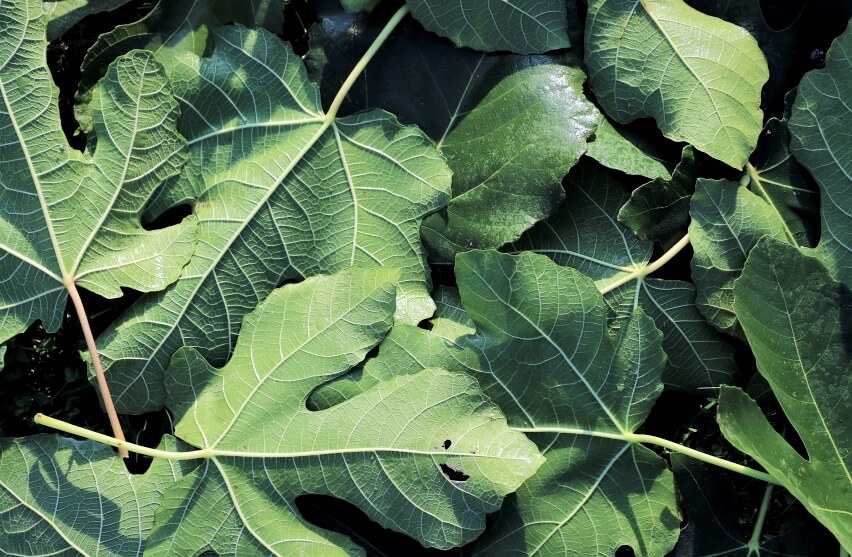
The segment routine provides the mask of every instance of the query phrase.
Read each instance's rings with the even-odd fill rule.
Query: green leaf
[[[849,25],[844,33],[834,41],[826,56],[826,69],[807,73],[800,84],[789,124],[792,137],[791,148],[794,155],[811,173],[819,185],[821,197],[822,234],[816,251],[842,282],[852,285],[852,225],[849,218],[849,200],[852,195],[852,141],[848,135],[852,124],[852,108],[848,101],[852,94],[852,25]]]
[[[718,385],[731,379],[736,372],[732,348],[702,317],[695,305],[695,287],[687,282],[646,277],[651,266],[652,244],[636,238],[614,218],[627,197],[611,172],[592,165],[582,164],[569,173],[567,195],[571,200],[553,217],[537,225],[510,248],[514,251],[528,250],[546,255],[561,265],[572,267],[594,279],[598,289],[607,293],[605,298],[617,328],[619,321],[641,307],[663,333],[663,344],[669,360],[663,378],[666,384],[689,391]]]
[[[744,338],[734,311],[733,283],[740,275],[749,252],[761,237],[768,235],[778,239],[788,241],[784,223],[770,205],[751,192],[735,183],[722,180],[708,180],[703,178],[698,180],[696,191],[692,197],[689,233],[694,252],[691,264],[692,274],[697,290],[697,305],[702,314],[720,331]]]
[[[164,399],[163,374],[173,353],[182,345],[197,347],[213,364],[224,364],[232,350],[243,317],[282,281],[335,272],[344,268],[382,265],[402,269],[396,318],[415,324],[433,313],[424,250],[418,238],[421,219],[447,202],[451,174],[430,140],[414,127],[401,127],[392,115],[378,111],[335,119],[334,113],[322,113],[317,87],[308,81],[303,65],[289,47],[269,33],[233,26],[217,31],[218,45],[211,58],[183,57],[172,71],[173,85],[184,109],[179,128],[189,140],[190,161],[180,180],[161,191],[151,208],[156,213],[188,201],[193,202],[203,240],[177,284],[159,295],[142,298],[101,336],[99,344],[118,408],[134,414],[162,407]]]
[[[45,0],[42,5],[47,18],[47,41],[53,41],[61,36],[86,16],[100,12],[113,10],[129,2],[131,0]]]
[[[77,441],[52,435],[39,435],[20,439],[0,439],[0,506],[3,510],[3,534],[0,538],[0,552],[5,555],[38,556],[55,554],[126,557],[142,554],[146,537],[153,527],[155,511],[162,501],[162,495],[167,486],[179,480],[197,465],[197,461],[170,461],[158,458],[144,475],[131,475],[111,448],[92,441]],[[165,450],[176,450],[183,445],[167,435],[159,447]]]
[[[340,0],[340,3],[344,9],[348,12],[367,11],[371,10],[378,2],[380,0]]]
[[[606,118],[602,116],[594,135],[594,140],[589,142],[586,155],[594,159],[604,166],[621,171],[628,174],[642,176],[653,180],[658,179],[667,181],[672,179],[671,173],[661,162],[643,151],[642,146],[635,143],[633,138],[626,135]]]
[[[594,132],[599,120],[597,110],[582,94],[584,75],[579,69],[555,65],[542,65],[524,69],[505,78],[438,143],[453,172],[453,197],[446,210],[425,219],[422,234],[433,256],[450,261],[456,253],[474,248],[498,247],[517,238],[537,222],[555,212],[564,196],[560,181],[586,150],[586,140]]]
[[[832,279],[826,267],[817,259],[803,254],[794,246],[766,237],[752,249],[741,276],[734,285],[735,310],[755,355],[759,372],[766,378],[791,424],[799,434],[807,454],[804,458],[774,430],[757,405],[737,387],[723,387],[718,418],[724,436],[737,448],[754,458],[800,500],[811,513],[836,536],[847,550],[852,548],[852,446],[852,366],[848,320],[852,308],[848,289]]]
[[[697,149],[737,169],[744,166],[755,146],[762,126],[762,112],[759,107],[761,89],[769,77],[766,61],[755,40],[743,29],[696,11],[679,0],[595,0],[590,3],[586,26],[585,57],[592,88],[605,111],[618,122],[626,123],[645,116],[654,118],[663,134],[672,140],[689,142]]]
[[[774,500],[778,499],[779,487],[772,484],[764,484],[760,487],[747,485],[737,489],[731,488],[742,484],[742,477],[683,455],[674,453],[670,455],[677,484],[689,522],[682,532],[674,557],[798,557],[810,555],[827,555],[836,553],[833,537],[803,511],[803,520],[797,518],[792,527],[777,533],[777,522],[766,516]],[[752,495],[763,489],[763,499],[755,502]],[[744,522],[742,518],[744,512],[751,519]]]
[[[654,240],[665,244],[681,234],[689,223],[689,208],[690,198],[694,191],[699,168],[692,146],[685,146],[682,151],[681,160],[674,170],[670,179],[657,178],[635,189],[629,199],[619,211],[617,216],[619,221],[628,227],[635,235],[644,240]]]
[[[790,135],[787,121],[771,118],[764,128],[750,162],[747,166],[747,175],[740,181],[746,181],[750,190],[763,199],[782,222],[787,236],[794,245],[809,246],[815,243],[816,230],[819,206],[819,194],[817,185],[804,169],[798,164],[789,151]]]
[[[252,27],[262,27],[274,32],[280,32],[283,24],[283,7],[286,0],[160,0],[150,13],[138,21],[117,26],[112,31],[102,34],[86,54],[81,67],[81,76],[76,97],[75,114],[83,131],[88,132],[91,126],[88,106],[92,87],[108,64],[118,57],[134,49],[148,50],[154,53],[157,58],[169,71],[176,58],[186,52],[190,52],[201,55],[213,49],[213,30],[227,23],[237,23]]]
[[[0,231],[0,342],[24,330],[32,321],[41,320],[49,333],[57,330],[63,318],[67,295],[66,287],[74,283],[107,298],[118,298],[123,286],[145,292],[159,290],[177,279],[195,247],[195,218],[162,230],[148,231],[141,226],[140,215],[151,194],[164,181],[178,174],[185,161],[185,141],[173,126],[179,111],[161,68],[149,53],[135,51],[114,63],[94,94],[92,108],[95,130],[100,140],[93,154],[82,154],[70,148],[63,134],[54,89],[45,60],[45,19],[41,13],[41,3],[34,0],[6,4],[0,12],[0,131],[0,204],[3,208]]]
[[[477,544],[476,551],[486,555],[497,553],[564,555],[614,554],[619,545],[631,544],[637,555],[664,555],[676,541],[679,522],[672,478],[663,460],[649,450],[622,438],[640,426],[663,387],[659,377],[665,361],[661,334],[640,310],[626,321],[614,339],[607,328],[605,303],[591,280],[573,269],[559,267],[545,257],[527,252],[516,256],[473,250],[456,256],[456,274],[466,318],[455,309],[447,309],[442,317],[434,319],[432,332],[397,323],[380,346],[378,354],[354,377],[343,377],[313,393],[332,404],[401,374],[435,366],[475,376],[487,396],[501,407],[510,425],[530,434],[547,458],[540,470],[506,501],[496,521]],[[475,323],[476,333],[458,337],[441,320]],[[599,532],[595,538],[582,534],[592,530]],[[452,291],[445,292],[444,300],[452,300]]]
[[[569,47],[568,30],[565,2],[558,0],[504,0],[498,3],[487,0],[468,0],[464,2],[445,0],[406,0],[411,10],[411,14],[429,30],[450,39],[458,45],[484,51],[506,50],[523,54],[539,53]]]
[[[354,269],[333,276],[312,278],[277,290],[246,318],[233,357],[222,369],[213,368],[196,350],[183,348],[175,356],[167,376],[168,406],[176,415],[176,435],[200,448],[207,462],[167,491],[145,554],[196,555],[208,549],[219,554],[255,555],[336,555],[358,551],[345,537],[313,526],[296,511],[295,498],[308,493],[329,495],[351,501],[383,526],[412,535],[423,544],[447,549],[473,540],[485,527],[485,514],[498,509],[504,496],[513,491],[538,468],[543,460],[535,446],[519,433],[510,430],[498,409],[481,394],[473,378],[439,369],[424,370],[379,383],[360,395],[322,411],[309,411],[304,403],[313,389],[356,365],[390,328],[395,307],[395,271]]]

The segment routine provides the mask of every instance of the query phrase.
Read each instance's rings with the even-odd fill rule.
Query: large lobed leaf
[[[118,407],[125,412],[141,412],[161,407],[165,396],[163,376],[172,354],[182,345],[195,346],[212,362],[222,364],[230,354],[243,317],[282,281],[332,272],[351,266],[387,266],[401,269],[397,318],[414,323],[433,314],[424,249],[418,236],[421,219],[447,202],[451,173],[430,140],[415,127],[403,127],[388,113],[377,111],[336,119],[334,113],[323,114],[317,87],[308,80],[303,64],[290,48],[270,33],[233,26],[217,31],[217,47],[209,59],[186,54],[171,71],[173,85],[184,109],[179,128],[188,139],[190,159],[180,180],[163,189],[152,206],[155,213],[186,202],[193,202],[202,241],[180,280],[164,293],[141,299],[100,337],[99,343]]]
[[[195,218],[159,231],[147,231],[141,226],[140,214],[158,185],[179,173],[186,159],[185,141],[174,128],[179,112],[162,69],[149,53],[134,51],[111,65],[104,80],[95,91],[92,104],[95,132],[99,139],[95,153],[82,155],[70,148],[62,132],[55,93],[45,59],[45,22],[40,1],[23,0],[4,4],[0,12],[0,143],[4,144],[0,160],[0,288],[0,341],[25,329],[32,321],[40,319],[48,331],[55,331],[61,322],[67,297],[66,288],[72,281],[104,297],[119,298],[123,286],[146,292],[160,290],[177,279],[195,247]]]
[[[613,554],[620,545],[630,545],[638,555],[665,555],[677,538],[679,521],[672,477],[663,460],[651,451],[625,439],[641,425],[662,390],[660,376],[665,360],[660,332],[640,309],[625,322],[615,338],[608,331],[605,304],[593,281],[573,269],[560,267],[545,257],[530,253],[513,256],[490,251],[472,251],[457,255],[456,266],[460,300],[449,289],[440,291],[441,303],[431,331],[397,323],[363,370],[321,388],[311,396],[315,407],[326,407],[368,392],[371,386],[407,372],[437,366],[475,376],[487,396],[501,407],[511,425],[530,434],[547,459],[538,472],[507,500],[493,526],[475,546],[478,554],[575,555]]]
[[[849,200],[852,193],[852,110],[849,100],[852,96],[852,25],[849,25],[843,34],[834,41],[826,56],[826,68],[806,73],[799,86],[789,125],[792,137],[791,148],[794,155],[814,176],[820,188],[822,233],[817,253],[845,284],[852,284],[852,221],[850,218]]]
[[[699,150],[736,168],[742,168],[756,144],[761,127],[760,92],[768,77],[766,61],[755,40],[743,29],[690,8],[681,0],[592,0],[586,22],[585,57],[592,87],[601,105],[615,120],[625,123],[641,117],[653,117],[665,136],[676,141],[686,141]]]
[[[32,556],[51,555],[91,555],[123,557],[141,555],[148,535],[153,526],[155,511],[162,501],[163,491],[198,465],[197,461],[171,461],[157,458],[144,475],[131,475],[111,448],[92,441],[77,441],[52,435],[40,435],[21,439],[0,439],[0,506],[3,518],[3,531],[0,537],[0,551],[4,555]],[[159,449],[176,450],[186,446],[171,437],[165,437]]]
[[[446,548],[472,541],[485,527],[485,514],[498,509],[504,497],[535,472],[543,460],[535,446],[520,433],[508,429],[500,411],[481,394],[473,378],[439,369],[408,369],[335,406],[314,412],[304,405],[312,390],[358,363],[391,327],[395,304],[394,270],[352,270],[329,277],[317,277],[278,290],[246,318],[234,355],[224,368],[214,369],[196,350],[184,348],[175,355],[168,376],[169,408],[176,414],[176,435],[202,449],[206,462],[167,490],[145,554],[197,555],[205,551],[242,555],[332,555],[358,552],[358,547],[344,537],[310,525],[296,510],[295,497],[307,493],[324,494],[350,500],[383,526],[412,535],[423,544]]]
[[[848,288],[832,279],[827,268],[817,259],[803,254],[795,247],[771,238],[764,238],[752,249],[741,276],[734,285],[734,307],[756,358],[758,369],[771,387],[787,417],[804,444],[806,456],[802,457],[772,426],[755,403],[737,387],[722,387],[718,419],[723,433],[734,446],[753,457],[801,501],[808,510],[833,533],[847,550],[852,549],[852,423],[852,363],[848,320],[852,307]]]

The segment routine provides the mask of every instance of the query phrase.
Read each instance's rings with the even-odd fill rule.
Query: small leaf
[[[474,248],[498,247],[519,237],[521,233],[556,210],[564,196],[560,181],[586,150],[586,141],[598,125],[598,112],[582,93],[584,75],[579,69],[555,65],[542,65],[524,69],[504,79],[448,133],[439,146],[453,172],[453,197],[446,210],[426,218],[421,232],[433,255],[449,261],[456,253]]]
[[[98,143],[92,155],[71,150],[63,134],[53,84],[45,62],[45,18],[41,16],[41,2],[30,0],[5,4],[0,12],[0,143],[0,164],[3,216],[0,220],[0,342],[20,332],[35,320],[41,320],[49,333],[57,330],[64,316],[68,284],[72,282],[109,299],[121,297],[123,287],[149,292],[159,290],[178,279],[195,246],[195,219],[191,217],[180,224],[157,231],[145,231],[139,217],[157,186],[178,174],[186,161],[186,142],[174,128],[179,112],[161,66],[146,52],[136,51],[114,62],[93,95],[92,110]]]
[[[484,51],[506,50],[523,54],[539,53],[569,47],[568,30],[565,2],[558,0],[502,0],[498,2],[487,0],[468,0],[461,2],[446,0],[406,0],[411,9],[412,16],[422,23],[427,29],[451,40],[458,45]]]
[[[645,177],[649,179],[671,180],[672,176],[667,168],[660,162],[644,151],[640,145],[635,144],[633,138],[627,136],[617,126],[612,124],[607,118],[602,116],[594,135],[594,140],[589,142],[586,155],[594,159],[604,166],[621,171],[625,173]]]
[[[201,448],[209,458],[203,466],[167,490],[146,554],[196,555],[208,550],[219,554],[334,555],[357,551],[347,538],[313,526],[296,511],[295,498],[308,493],[329,495],[351,501],[383,526],[412,535],[423,544],[447,549],[471,541],[484,529],[486,513],[498,509],[505,495],[515,490],[543,461],[534,445],[521,434],[510,430],[498,409],[482,395],[472,377],[431,368],[383,382],[331,408],[313,412],[304,407],[307,397],[315,387],[351,369],[381,340],[393,321],[396,273],[392,270],[351,270],[332,276],[317,277],[278,289],[245,320],[233,357],[223,369],[212,368],[196,350],[184,348],[177,352],[167,375],[168,407],[176,414],[176,435]]]
[[[852,195],[852,140],[849,133],[852,128],[852,107],[848,101],[852,96],[852,25],[849,25],[844,33],[834,41],[826,56],[826,68],[806,73],[800,84],[789,124],[792,137],[791,149],[795,157],[812,173],[820,188],[821,200],[822,233],[817,253],[843,283],[852,284],[852,229],[849,216],[849,200]]]
[[[666,244],[682,233],[689,223],[689,208],[690,198],[695,189],[695,182],[698,175],[698,166],[692,146],[683,147],[681,159],[670,179],[658,178],[642,185],[632,192],[630,198],[618,212],[618,220],[625,225],[640,239],[658,241]]]
[[[733,284],[740,274],[749,252],[761,237],[768,235],[778,239],[788,241],[784,223],[765,201],[738,184],[722,180],[708,180],[703,178],[698,180],[696,191],[692,197],[691,210],[692,220],[689,229],[690,237],[694,250],[691,266],[693,279],[697,288],[697,306],[702,313],[718,330],[744,338],[734,311]]]
[[[618,122],[627,123],[641,117],[653,117],[665,136],[675,141],[686,141],[699,150],[737,169],[742,168],[756,145],[762,124],[762,112],[759,108],[761,89],[769,77],[766,61],[755,40],[743,29],[696,11],[680,0],[592,0],[586,22],[585,58],[592,88],[605,111]]]
[[[114,556],[121,557],[141,555],[147,535],[153,527],[155,511],[161,503],[164,489],[193,470],[199,461],[170,461],[156,458],[145,475],[131,475],[111,448],[92,441],[77,441],[52,435],[39,435],[20,439],[0,439],[0,506],[3,510],[3,534],[0,538],[0,552],[5,555],[36,556],[61,554]],[[166,435],[159,449],[175,451],[186,446]]]
[[[735,447],[751,456],[798,498],[812,514],[836,536],[844,548],[852,548],[852,464],[852,419],[852,363],[847,319],[852,311],[849,290],[832,279],[827,269],[818,259],[804,255],[795,247],[771,238],[764,238],[752,249],[741,276],[734,285],[735,309],[755,356],[759,372],[766,378],[791,424],[802,439],[807,455],[804,459],[772,427],[757,405],[737,387],[722,387],[718,420],[725,436]]]

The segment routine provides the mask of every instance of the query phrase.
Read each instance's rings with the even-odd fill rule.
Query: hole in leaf
[[[470,476],[450,466],[445,463],[441,463],[440,467],[445,476],[452,481],[457,482],[463,482],[469,479]]]
[[[443,443],[443,447],[446,451],[447,450],[451,447],[452,443],[453,442],[449,439],[446,439]]]
[[[429,331],[433,330],[433,325],[431,321],[428,319],[419,322],[417,326],[422,329]]]
[[[616,549],[615,553],[615,557],[635,557],[635,553],[633,548],[628,545],[622,545]]]
[[[182,204],[171,208],[158,215],[157,217],[150,221],[143,221],[143,227],[150,231],[163,229],[181,222],[186,217],[192,214],[192,206],[188,204]]]

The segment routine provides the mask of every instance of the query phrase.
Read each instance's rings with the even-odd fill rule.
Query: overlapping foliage
[[[0,553],[19,555],[330,555],[411,553],[413,545],[477,555],[629,555],[794,554],[801,549],[852,550],[852,296],[849,289],[852,171],[852,27],[838,31],[822,68],[806,73],[781,114],[776,106],[799,77],[774,50],[792,52],[815,8],[784,29],[769,29],[756,0],[741,11],[719,10],[700,0],[590,0],[587,10],[556,1],[316,0],[306,9],[277,0],[159,1],[135,21],[112,22],[79,53],[81,78],[56,92],[47,63],[48,43],[92,24],[91,14],[134,6],[134,0],[0,0],[0,340],[12,368],[34,321],[50,334],[61,326],[70,294],[88,342],[95,343],[76,287],[86,290],[87,304],[118,298],[88,357],[103,360],[118,411],[161,421],[165,435],[155,449],[39,414],[36,421],[65,433],[0,439]],[[107,445],[154,458],[148,470],[130,472]],[[713,491],[723,474],[748,501],[737,503]],[[335,512],[331,497],[363,512],[359,526]],[[318,495],[333,519],[320,523],[303,502]],[[84,154],[71,148],[65,135],[72,121],[86,137]],[[703,408],[676,418],[678,399]],[[383,542],[375,524],[405,535]],[[305,17],[311,28],[295,33],[292,17]],[[784,504],[794,518],[772,514]],[[128,288],[142,293],[124,304]]]

